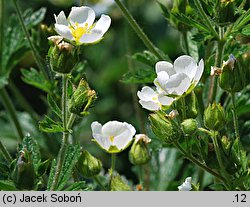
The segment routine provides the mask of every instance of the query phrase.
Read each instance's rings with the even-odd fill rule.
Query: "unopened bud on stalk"
[[[69,43],[65,42],[62,40],[63,38],[59,36],[52,36],[48,38],[50,42],[51,45],[49,50],[48,53],[49,60],[51,69],[55,72],[59,73],[66,74],[70,73],[74,67],[76,63],[76,61],[74,53],[75,53],[74,46]]]
[[[232,55],[230,55],[229,59],[225,62],[224,60],[222,68],[222,73],[220,77],[220,81],[219,83],[221,88],[229,92],[238,92],[242,90],[245,87],[246,83],[246,75],[239,61]]]
[[[159,138],[164,142],[168,144],[170,144],[176,141],[180,138],[181,134],[178,127],[174,121],[174,120],[171,119],[159,113],[153,113],[155,114],[150,114],[149,117],[151,123],[151,127],[155,135]]]
[[[88,178],[91,177],[97,176],[100,172],[102,168],[102,164],[100,160],[91,155],[88,151],[84,150],[83,150],[78,162],[78,167],[83,176]]]
[[[69,111],[80,116],[86,115],[88,109],[93,106],[94,103],[97,98],[96,92],[90,88],[86,80],[82,79],[79,84],[77,88],[69,101]]]
[[[20,154],[16,162],[15,167],[13,173],[13,178],[15,185],[18,189],[23,189],[30,190],[34,187],[35,181],[35,172],[34,167],[31,156],[30,152],[25,148],[24,149],[20,151]]]
[[[211,130],[218,131],[224,127],[226,122],[226,118],[225,114],[224,109],[220,104],[213,103],[211,106],[211,104],[205,109],[204,114],[204,123],[207,128]]]
[[[135,136],[135,140],[130,150],[129,155],[129,159],[132,164],[137,165],[142,165],[147,163],[151,158],[149,150],[147,146],[151,141],[145,134],[139,134]]]
[[[187,135],[191,135],[195,133],[198,128],[198,124],[196,120],[194,119],[185,119],[181,124],[183,132]]]

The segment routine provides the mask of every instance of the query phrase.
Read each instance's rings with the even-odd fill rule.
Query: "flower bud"
[[[78,167],[80,171],[83,176],[89,178],[89,177],[93,177],[99,174],[102,168],[102,164],[100,160],[91,155],[88,151],[84,150],[83,150],[78,162]]]
[[[234,4],[234,0],[220,0],[218,5],[216,14],[218,14],[217,18],[217,22],[221,25],[224,25],[226,23],[234,22],[236,19],[237,18],[235,14],[235,9],[236,9]]]
[[[66,74],[70,73],[74,67],[76,63],[76,61],[74,53],[75,53],[74,46],[66,42],[62,41],[62,37],[58,36],[52,36],[48,38],[50,41],[51,46],[48,52],[48,56],[51,69],[55,72],[59,73]]]
[[[131,191],[131,189],[129,185],[123,180],[119,174],[117,174],[113,176],[111,182],[111,191]]]
[[[150,114],[149,117],[151,123],[151,127],[155,135],[159,138],[164,142],[168,144],[170,144],[176,141],[180,138],[181,134],[178,127],[174,121],[175,120],[170,119],[159,113],[154,113],[156,114]]]
[[[147,145],[151,140],[144,134],[139,134],[135,136],[135,140],[129,152],[129,158],[130,162],[134,165],[142,165],[147,163],[151,158],[149,150],[147,146]]]
[[[183,132],[187,135],[191,135],[195,133],[198,128],[198,124],[196,120],[194,119],[185,119],[181,124]]]
[[[91,90],[86,80],[82,79],[79,84],[77,88],[69,101],[69,111],[80,116],[82,116],[86,114],[88,109],[93,106],[94,103],[97,98],[96,92],[93,90]]]
[[[34,186],[35,182],[35,172],[34,167],[31,156],[30,152],[25,148],[24,149],[20,151],[20,154],[15,164],[15,167],[13,173],[13,180],[15,184],[15,186],[19,189],[31,190]]]
[[[241,64],[240,61],[236,60],[234,56],[232,55],[230,55],[229,59],[225,62],[224,60],[222,68],[222,73],[220,77],[220,81],[219,83],[221,88],[229,92],[238,92],[242,90],[245,87],[246,83],[246,76],[245,72],[244,72]]]
[[[224,109],[220,104],[213,103],[211,106],[211,104],[205,109],[204,114],[204,124],[207,128],[211,130],[218,131],[224,127],[226,122],[226,118],[225,114]]]

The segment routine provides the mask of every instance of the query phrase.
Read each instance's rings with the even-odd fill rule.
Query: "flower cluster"
[[[187,94],[192,91],[199,81],[202,75],[204,68],[204,64],[203,60],[199,60],[198,66],[196,62],[192,57],[186,55],[182,55],[175,60],[174,64],[164,61],[157,62],[155,67],[157,76],[155,80],[154,79],[154,84],[157,90],[155,90],[147,86],[143,87],[142,90],[137,92],[139,98],[139,102],[142,106],[144,108],[151,111],[161,110],[166,106],[170,106],[176,99],[184,94]]]

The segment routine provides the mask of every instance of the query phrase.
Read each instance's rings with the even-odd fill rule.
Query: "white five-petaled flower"
[[[191,177],[187,177],[185,180],[185,181],[182,185],[178,186],[179,191],[188,191],[192,190],[191,180],[192,178]]]
[[[67,19],[66,18],[65,14],[62,10],[57,17],[55,14],[55,19],[56,23],[55,25],[55,29],[58,34],[64,38],[77,43],[75,44],[87,44],[94,43],[100,41],[110,26],[111,22],[111,18],[109,16],[105,15],[101,15],[101,18],[95,23],[94,24],[95,16],[95,12],[90,7],[82,6],[80,7],[72,7],[71,11]]]
[[[165,95],[165,92],[158,93],[160,92],[156,91],[155,91],[151,88],[147,86],[146,86],[142,88],[142,90],[137,92],[137,96],[140,98],[139,102],[142,106],[144,108],[151,111],[161,110],[163,106],[170,106],[174,100],[174,99]]]
[[[93,139],[99,146],[105,150],[110,153],[116,153],[120,152],[128,147],[130,143],[131,143],[136,132],[135,128],[132,125],[125,122],[111,121],[108,122],[102,126],[101,124],[95,121],[91,124]]]
[[[161,90],[165,91],[167,94],[180,96],[181,95],[189,90],[191,90],[196,86],[200,79],[202,75],[204,68],[204,63],[202,59],[199,61],[198,66],[195,60],[191,57],[186,55],[183,55],[179,57],[174,61],[174,64],[164,61],[157,62],[155,67],[156,69],[157,77],[154,82],[158,89],[158,91]]]

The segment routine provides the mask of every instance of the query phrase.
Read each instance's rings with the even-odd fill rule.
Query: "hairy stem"
[[[3,38],[4,30],[4,17],[5,11],[4,13],[5,9],[5,0],[0,0],[0,73],[3,72],[3,60],[2,62],[3,58],[3,42],[4,36]]]
[[[223,182],[226,188],[229,189],[227,182],[227,180],[219,174],[208,167],[202,163],[194,157],[186,152],[186,150],[177,142],[174,143],[174,144],[183,154],[186,158],[204,170],[208,172]]]
[[[13,122],[17,132],[19,141],[22,141],[23,137],[24,139],[24,134],[22,128],[18,119],[18,116],[14,106],[7,92],[3,87],[0,91],[0,95],[2,99],[4,107],[5,107],[8,112],[9,115]]]
[[[143,42],[146,47],[155,55],[161,60],[164,60],[164,57],[162,56],[154,45],[143,31],[131,14],[125,6],[120,0],[115,0],[116,3],[121,10],[128,21],[132,27],[139,37]]]
[[[110,191],[111,189],[111,184],[113,177],[113,173],[114,175],[115,167],[116,155],[117,154],[113,153],[111,155],[111,161],[110,176]]]
[[[235,94],[236,93],[231,92],[232,104],[232,111],[234,124],[235,136],[236,139],[240,139],[239,130],[238,119],[236,109]]]
[[[44,66],[41,61],[41,58],[31,39],[30,35],[25,25],[24,20],[22,16],[21,11],[17,3],[17,0],[13,0],[14,5],[16,10],[19,21],[24,32],[30,46],[31,50],[32,53],[37,65],[42,72],[45,78],[48,80],[49,78],[47,74]]]
[[[54,179],[50,190],[56,190],[57,186],[58,186],[58,182],[62,168],[65,156],[66,150],[67,145],[68,141],[69,134],[67,126],[67,96],[68,82],[68,78],[66,74],[63,74],[62,77],[62,118],[63,126],[64,130],[63,135],[61,147],[59,151],[57,164]]]
[[[190,53],[188,41],[187,36],[187,32],[186,31],[182,33],[184,44],[187,55],[190,55]]]
[[[12,160],[13,160],[11,156],[7,150],[6,148],[0,140],[0,151],[1,151],[4,158],[8,163],[9,164],[11,164]]]

